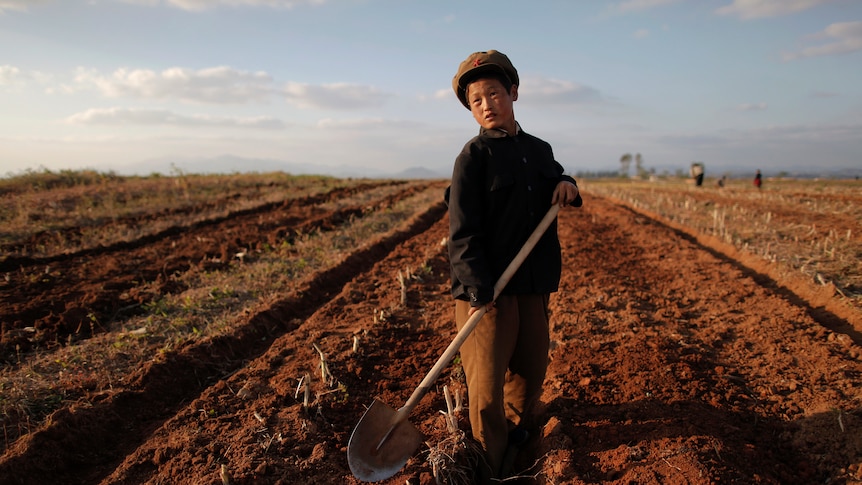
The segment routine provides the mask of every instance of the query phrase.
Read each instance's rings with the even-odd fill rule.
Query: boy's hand
[[[471,307],[468,312],[468,316],[472,316],[475,312],[482,308],[482,306],[479,306],[475,307]],[[486,311],[490,311],[494,308],[495,304],[495,302],[491,302],[484,305]]]
[[[559,182],[554,191],[552,197],[551,205],[558,204],[563,207],[575,201],[579,193],[577,186],[567,181]]]

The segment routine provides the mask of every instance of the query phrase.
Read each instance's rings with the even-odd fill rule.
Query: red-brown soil
[[[80,338],[87,338],[118,317],[135,312],[143,303],[152,300],[154,293],[144,294],[135,288],[143,282],[156,282],[155,294],[179,290],[170,276],[198,264],[212,269],[229,265],[235,253],[290,239],[295,234],[332,226],[369,210],[368,206],[346,207],[333,212],[316,209],[319,204],[357,192],[371,190],[384,184],[378,183],[335,189],[323,194],[267,204],[187,226],[175,226],[133,241],[85,249],[71,254],[61,254],[40,258],[12,256],[0,261],[0,270],[11,277],[0,288],[4,316],[0,338],[0,361],[11,362],[18,352],[36,345],[50,347]],[[40,232],[24,243],[3,249],[13,253],[45,243],[46,233]],[[394,198],[390,196],[376,202],[376,209],[385,208]],[[127,219],[107,220],[106,225],[127,226]],[[164,213],[141,216],[138,226]],[[413,187],[396,196],[402,198],[417,190]],[[25,326],[33,327],[33,335],[20,331]],[[65,233],[74,233],[74,229],[65,229]]]
[[[717,243],[587,192],[583,208],[561,211],[559,228],[565,267],[560,291],[552,297],[552,358],[542,400],[543,437],[535,466],[520,473],[540,483],[667,484],[755,483],[770,484],[862,483],[862,319],[838,303],[822,304],[823,294],[772,277],[767,266]],[[0,460],[0,484],[91,483],[220,484],[225,471],[233,484],[356,483],[347,466],[346,449],[351,431],[375,397],[396,408],[401,406],[455,334],[444,240],[449,224],[441,202],[375,244],[357,249],[335,268],[315,276],[302,291],[284,296],[264,311],[245,316],[231,334],[191,344],[141,368],[122,383],[55,412],[39,428],[11,442]],[[335,221],[337,215],[313,215],[298,202],[294,208],[268,207],[224,238],[227,221],[182,229],[128,245],[57,260],[68,280],[35,282],[29,287],[0,283],[3,322],[58,322],[53,333],[45,329],[45,342],[59,344],[77,331],[63,317],[83,308],[110,316],[124,308],[117,295],[134,293],[134,282],[183,270],[184,265],[228,254],[304,225]],[[461,386],[457,365],[452,365],[409,418],[427,436],[430,450],[446,437],[442,385]],[[400,473],[383,483],[433,483],[428,449],[420,449]],[[164,268],[164,260],[145,256],[209,237],[222,242]],[[403,306],[396,274],[408,267],[415,269]],[[316,346],[324,353],[331,378],[322,382]],[[3,340],[16,338],[18,326],[4,327]],[[310,384],[311,402],[304,408],[302,384]],[[2,268],[7,274],[39,267],[19,260],[24,269]],[[100,291],[75,290],[91,281]],[[93,266],[106,269],[94,278]]]

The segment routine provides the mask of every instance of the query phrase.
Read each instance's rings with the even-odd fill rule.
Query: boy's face
[[[516,127],[513,108],[513,102],[517,100],[517,86],[513,85],[508,92],[499,80],[494,78],[481,78],[470,83],[466,89],[466,98],[474,118],[480,126],[486,129],[502,129],[509,133],[514,134]]]

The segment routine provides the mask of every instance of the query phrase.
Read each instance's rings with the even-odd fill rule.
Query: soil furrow
[[[0,286],[0,307],[5,315],[0,340],[0,357],[7,361],[20,351],[25,351],[33,347],[62,345],[71,339],[87,338],[97,332],[108,329],[113,319],[122,314],[128,316],[160,294],[180,290],[170,275],[188,270],[192,265],[202,264],[211,270],[231,263],[235,253],[286,240],[300,233],[331,228],[351,217],[360,217],[369,209],[380,209],[415,193],[418,187],[410,186],[372,202],[321,213],[309,208],[331,200],[346,198],[353,194],[378,188],[374,183],[355,187],[337,189],[325,194],[242,212],[220,219],[169,230],[154,236],[54,261],[43,269],[34,265],[8,274],[12,277]],[[143,293],[135,287],[153,281],[154,288]],[[23,331],[24,326],[34,328],[32,332]]]
[[[842,464],[852,461],[860,443],[827,432],[811,435],[812,426],[828,418],[829,410],[842,406],[852,414],[858,412],[859,383],[848,381],[843,373],[830,375],[830,369],[845,368],[855,375],[862,368],[851,350],[810,316],[809,308],[802,298],[790,298],[760,275],[740,263],[655,220],[594,198],[584,214],[601,215],[602,225],[565,243],[577,276],[554,304],[561,319],[553,332],[559,343],[548,380],[557,388],[545,393],[550,421],[545,430],[553,439],[546,443],[547,463],[555,463],[561,476],[576,475],[586,482],[653,483],[813,483],[839,476]],[[799,447],[801,435],[808,442]]]
[[[704,234],[676,222],[668,221],[649,211],[626,206],[632,212],[654,220],[660,220],[675,232],[678,237],[688,239],[693,243],[698,244],[718,258],[732,265],[746,276],[753,278],[759,284],[779,294],[793,304],[804,308],[811,318],[830,330],[847,335],[858,345],[862,345],[862,311],[851,299],[839,298],[833,286],[815,287],[810,280],[802,278],[800,274],[792,274],[779,270],[778,266],[758,256],[739,250],[716,237]],[[821,218],[819,224],[829,228],[828,219]]]
[[[446,218],[411,238],[357,276],[297,328],[273,342],[267,352],[221,382],[207,389],[193,402],[186,405],[101,482],[105,484],[157,483],[161,481],[192,484],[216,480],[222,463],[229,469],[235,480],[268,483],[357,483],[347,468],[345,448],[351,430],[375,397],[396,408],[404,403],[421,377],[429,370],[456,331],[451,321],[448,291],[448,259],[439,241],[449,232]],[[418,426],[431,436],[439,426],[440,392],[431,391],[413,413]],[[421,277],[408,280],[407,303],[401,304],[397,273],[411,268]],[[327,365],[334,381],[322,383],[315,344],[325,352]],[[296,384],[305,376],[313,398],[306,410]],[[422,454],[400,477],[420,474]],[[353,335],[360,339],[358,352],[352,351]],[[189,439],[193,440],[182,447],[164,446]],[[209,417],[200,409],[218,410]],[[438,381],[441,385],[450,380],[445,375]]]
[[[191,229],[217,226],[231,220],[235,221],[247,216],[296,208],[303,208],[328,202],[362,192],[376,189],[382,186],[400,184],[404,182],[370,183],[347,187],[339,187],[325,193],[273,202],[242,210],[232,212],[223,216],[215,217],[185,225],[170,227],[158,232],[127,241],[122,241],[108,245],[101,245],[72,252],[66,252],[45,257],[17,256],[16,253],[24,253],[28,247],[34,247],[57,239],[57,231],[45,232],[34,234],[28,242],[2,247],[3,252],[10,255],[0,261],[0,272],[7,272],[24,269],[34,266],[42,266],[83,257],[97,256],[101,254],[135,249],[171,236],[175,236]],[[149,222],[162,216],[164,211],[156,214],[144,214],[134,217],[128,217],[107,221],[103,225],[131,225],[143,227]],[[80,226],[63,230],[68,232],[81,233]]]
[[[393,232],[374,244],[351,253],[343,262],[331,269],[320,273],[295,295],[275,303],[266,311],[256,314],[230,334],[193,344],[145,367],[129,380],[127,389],[114,393],[105,393],[103,398],[82,407],[76,406],[55,412],[43,428],[21,439],[9,448],[0,462],[0,476],[9,483],[92,483],[111,469],[110,463],[119,461],[180,408],[181,404],[195,398],[201,391],[233,372],[268,348],[279,335],[289,334],[321,305],[334,298],[346,283],[369,268],[404,240],[427,229],[445,213],[445,206],[439,202],[416,218],[404,229]]]
[[[552,348],[534,454],[520,456],[514,464],[528,483],[655,485],[862,483],[862,362],[857,314],[839,301],[775,271],[766,261],[676,223],[584,191],[584,208],[562,210],[558,226],[565,264],[560,289],[551,299]],[[394,408],[401,406],[455,335],[445,245],[449,222],[440,203],[404,230],[385,235],[384,242],[352,254],[336,268],[316,275],[304,288],[236,324],[230,335],[192,343],[141,369],[127,381],[127,387],[56,412],[41,429],[17,441],[0,460],[0,485],[29,483],[180,484],[222,483],[222,472],[229,474],[231,483],[264,484],[322,483],[359,484],[347,467],[346,450],[351,431],[375,396]],[[444,383],[457,393],[466,392],[456,358],[409,418],[427,437],[426,445],[386,485],[435,483],[429,457],[453,443],[442,416]],[[468,472],[462,463],[437,462],[437,472]],[[456,415],[461,430],[469,430],[465,409]],[[377,211],[387,206],[380,196]]]
[[[109,226],[135,228],[145,228],[167,219],[205,214],[218,211],[222,212],[224,208],[248,196],[240,191],[226,196],[189,206],[175,207],[170,207],[159,210],[132,215],[88,221],[87,230],[105,228]],[[44,260],[51,257],[32,256],[39,252],[37,248],[50,247],[61,239],[67,247],[81,247],[86,246],[84,227],[77,225],[71,225],[66,227],[40,231],[32,234],[23,241],[8,244],[0,245],[0,250],[5,254],[17,256],[18,260],[7,258],[0,262],[0,271],[8,264],[14,267],[32,260]],[[256,210],[282,203],[283,202],[263,204],[249,210]],[[59,255],[53,257],[63,257]]]
[[[544,397],[543,438],[539,463],[524,474],[539,477],[539,483],[688,484],[726,483],[805,484],[842,476],[842,464],[852,463],[859,451],[859,362],[848,355],[848,347],[808,315],[803,300],[788,298],[738,262],[658,221],[594,197],[583,210],[562,212],[559,225],[567,269],[560,292],[552,298],[554,348]],[[394,273],[405,265],[418,265],[430,242],[445,234],[445,222],[414,238],[344,287],[343,292],[254,361],[183,408],[102,483],[197,483],[215,481],[223,464],[237,481],[252,483],[358,483],[347,470],[345,448],[351,430],[374,395],[393,407],[401,405],[453,336],[445,254],[430,258],[435,277],[424,282],[424,300],[375,323],[375,309],[398,307]],[[460,386],[456,365],[450,366],[410,418],[434,446],[447,437],[439,411],[445,408],[438,385]],[[304,409],[297,384],[306,372],[316,382],[314,342],[326,351],[328,364],[338,383],[315,383],[311,408]],[[422,451],[386,484],[432,483],[427,450]],[[828,407],[842,409],[846,435],[817,429],[831,417]],[[363,336],[361,354],[350,351],[350,336]],[[842,367],[846,371],[829,377],[828,370]],[[522,458],[518,470],[535,463]],[[253,389],[253,395],[243,395],[238,389]],[[209,417],[200,410],[217,410]],[[760,314],[750,308],[769,308]]]

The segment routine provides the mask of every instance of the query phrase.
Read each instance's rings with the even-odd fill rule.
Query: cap
[[[467,57],[459,66],[458,70],[452,81],[453,87],[456,95],[463,105],[469,109],[469,106],[466,100],[466,83],[473,79],[479,74],[486,72],[496,72],[502,74],[515,85],[519,85],[519,79],[517,71],[512,64],[506,55],[496,50],[476,52]]]

